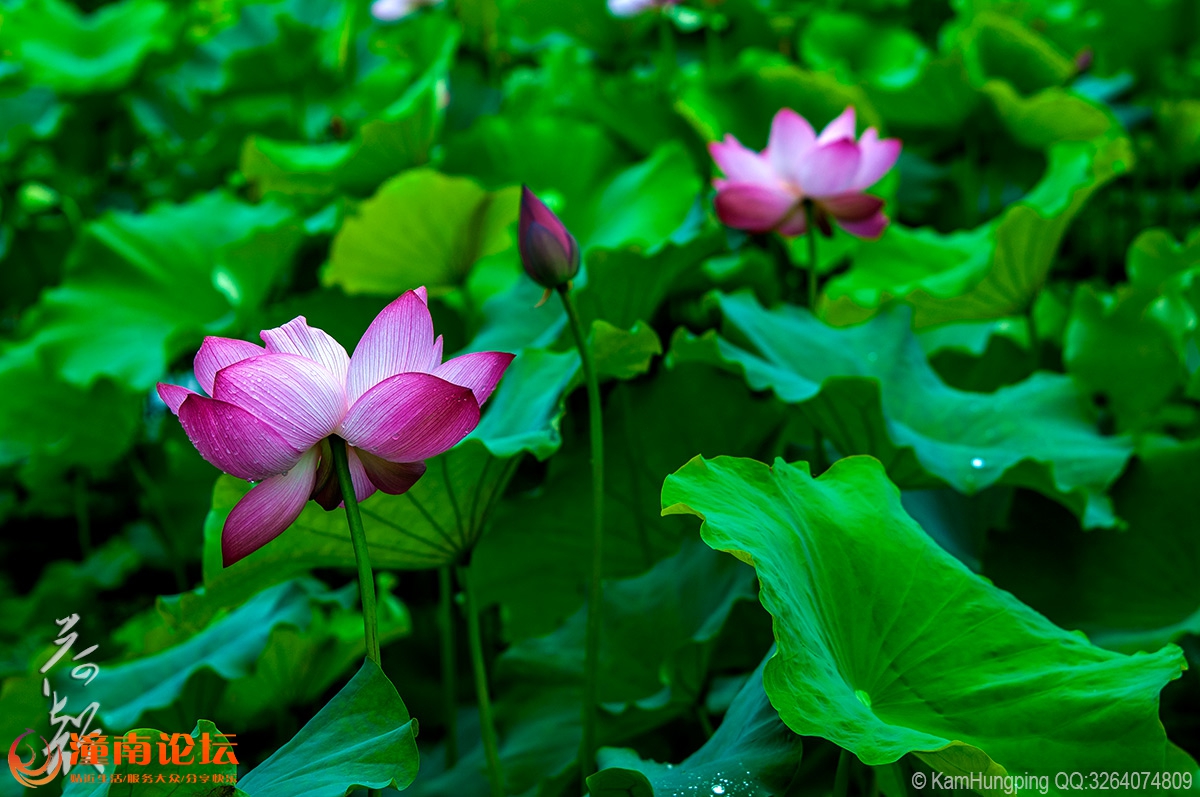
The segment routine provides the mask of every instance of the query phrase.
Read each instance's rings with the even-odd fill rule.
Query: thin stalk
[[[807,283],[808,301],[808,306],[815,319],[817,311],[818,283],[817,230],[814,228],[810,204],[806,201],[801,206],[807,232],[809,253],[809,270]],[[823,435],[814,422],[813,439],[814,452],[812,463],[812,475],[816,477],[825,471],[827,467],[825,456]]]
[[[660,76],[665,86],[669,86],[673,80],[677,59],[675,37],[671,19],[664,8],[659,15],[660,56],[662,60],[660,70]]]
[[[852,754],[843,748],[840,753],[836,771],[833,792],[833,797],[847,797]]]
[[[723,63],[720,35],[710,24],[705,26],[705,41],[707,58],[710,74],[718,72],[721,68]]]
[[[441,635],[441,654],[443,698],[447,730],[445,758],[445,766],[447,770],[454,767],[458,760],[457,737],[457,658],[453,606],[454,594],[450,566],[439,567],[439,620]]]
[[[353,548],[355,554],[364,622],[366,658],[381,667],[375,587],[366,536],[349,467],[345,441],[333,434],[329,439],[332,460],[342,495]],[[368,789],[368,797],[380,797],[381,789]]]
[[[593,526],[591,571],[587,604],[583,706],[583,732],[580,755],[581,775],[584,781],[583,793],[587,792],[586,779],[593,771],[595,759],[598,692],[598,674],[601,625],[603,558],[604,465],[603,424],[598,380],[593,365],[584,331],[573,301],[566,286],[560,286],[558,290],[566,311],[581,360],[588,396],[593,490]]]
[[[329,438],[332,460],[342,494],[356,562],[364,620],[366,652],[366,657],[377,665],[381,664],[378,636],[377,611],[374,581],[365,532],[350,472],[344,440],[335,435]]]
[[[339,36],[337,59],[337,65],[340,77],[353,83],[356,78],[357,66],[357,53],[355,49],[355,41],[358,29],[358,22],[363,0],[350,0],[347,6],[346,15],[343,21]]]
[[[459,566],[457,572],[459,583],[464,592],[468,625],[468,641],[480,715],[481,731],[492,797],[503,797],[503,775],[499,758],[497,737],[490,700],[486,667],[483,654],[478,605],[467,567]]]

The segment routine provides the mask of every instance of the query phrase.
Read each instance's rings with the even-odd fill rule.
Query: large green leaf
[[[59,506],[66,505],[72,486],[63,479],[73,467],[82,467],[97,475],[119,460],[134,440],[142,412],[142,399],[108,379],[102,379],[85,388],[64,383],[29,347],[23,347],[0,353],[0,466],[19,466],[18,477],[24,486],[53,497],[56,493]]]
[[[698,338],[682,333],[675,337],[671,357],[678,361],[699,360],[721,364],[744,375],[752,389],[771,389],[785,402],[799,404],[843,454],[870,453],[885,462],[892,477],[906,488],[947,484],[968,495],[998,483],[1030,487],[1060,502],[1082,517],[1085,526],[1112,526],[1115,522],[1105,491],[1121,471],[1133,450],[1129,439],[1101,436],[1085,413],[1078,390],[1069,378],[1044,372],[992,394],[967,393],[949,387],[934,373],[909,327],[909,313],[901,308],[885,311],[866,324],[842,329],[829,328],[806,311],[786,305],[768,312],[747,294],[717,297],[727,323],[747,348],[711,333]]]
[[[424,285],[436,293],[448,291],[461,284],[478,259],[514,248],[515,240],[510,230],[518,218],[518,189],[487,192],[468,178],[449,177],[428,169],[410,170],[385,183],[372,198],[361,205],[358,214],[346,219],[333,242],[329,263],[322,276],[326,285],[339,285],[349,293],[371,293],[392,295]]]
[[[302,793],[311,797],[342,797],[357,787],[372,789],[392,788],[402,790],[410,786],[417,775],[419,756],[416,743],[417,725],[391,682],[378,666],[365,660],[358,673],[286,744],[242,779],[238,787],[252,797],[290,797]]]
[[[1067,141],[1050,147],[1048,170],[1033,191],[994,220],[974,230],[943,235],[927,230],[911,230],[893,224],[878,243],[858,248],[850,271],[827,284],[821,310],[822,317],[837,325],[853,324],[868,317],[889,301],[896,298],[915,307],[914,325],[919,328],[955,321],[996,318],[1023,313],[1045,281],[1065,231],[1093,192],[1132,166],[1133,156],[1127,137],[1111,134],[1087,142]]]
[[[735,605],[753,597],[752,571],[726,558],[725,563],[693,539],[678,552],[639,577],[605,583],[600,661],[600,697],[603,702],[598,737],[602,744],[619,744],[656,727],[685,711],[698,699],[716,640]],[[577,759],[581,735],[580,699],[583,682],[585,611],[579,609],[556,632],[512,645],[495,663],[496,714],[507,794],[523,793],[541,783],[548,792],[559,793],[545,783],[558,780],[561,790]],[[412,787],[417,794],[453,796],[485,792],[483,749],[476,743],[450,771],[438,771],[437,757],[431,756],[426,774]]]
[[[809,20],[800,39],[800,55],[814,68],[820,70],[834,70],[845,83],[852,83],[858,78],[876,86],[895,89],[914,83],[931,54],[917,36],[903,27],[874,23],[862,15],[834,12],[819,12]]]
[[[58,101],[53,92],[43,87],[17,88],[4,87],[0,92],[0,161],[8,159],[30,141],[46,139],[56,132],[66,109]]]
[[[1200,270],[1200,233],[1181,245],[1166,230],[1154,229],[1142,232],[1129,248],[1127,268],[1129,282],[1109,294],[1083,284],[1075,293],[1064,341],[1063,359],[1068,372],[1087,388],[1107,400],[1121,428],[1140,429],[1163,424],[1162,405],[1188,380],[1188,371],[1195,371],[1194,360],[1189,354],[1197,324],[1196,296],[1193,285]]]
[[[1062,627],[1082,630],[1097,645],[1124,652],[1153,651],[1188,634],[1200,634],[1200,527],[1194,507],[1194,479],[1200,464],[1200,444],[1150,437],[1139,446],[1138,458],[1112,490],[1116,508],[1130,528],[1120,534],[1092,534],[1065,527],[1052,515],[1042,517],[1031,511],[1015,519],[1012,529],[986,556],[985,572],[999,584],[1044,613]]]
[[[902,509],[898,492],[875,459],[857,456],[837,462],[817,480],[803,466],[726,458],[693,460],[664,483],[664,514],[694,514],[702,519],[701,535],[709,545],[755,565],[761,585],[760,600],[773,617],[778,650],[764,671],[765,691],[785,722],[797,733],[828,738],[874,766],[914,753],[941,772],[1048,775],[1053,793],[1065,793],[1052,776],[1061,771],[1196,771],[1195,762],[1168,741],[1157,713],[1158,693],[1186,667],[1182,652],[1171,645],[1153,654],[1127,656],[1097,648],[1080,636],[1060,629],[1010,595],[975,575],[938,547]]]
[[[129,82],[147,55],[169,49],[178,24],[178,17],[173,17],[169,5],[159,0],[123,0],[86,15],[65,0],[28,0],[5,11],[4,25],[0,30],[0,48],[12,53],[26,67],[33,82],[67,94],[84,94],[118,89]]]
[[[606,455],[605,572],[608,577],[626,577],[643,571],[677,546],[681,528],[658,518],[657,492],[663,478],[694,453],[760,455],[782,423],[782,410],[774,400],[752,396],[738,379],[703,365],[686,365],[657,375],[653,380],[619,385],[612,390],[604,415]],[[498,602],[503,608],[506,637],[517,640],[550,631],[584,603],[583,589],[590,567],[591,527],[586,513],[591,504],[591,476],[589,452],[581,432],[574,443],[551,461],[550,474],[540,490],[504,501],[498,509],[494,528],[481,541],[471,561],[482,603]]]
[[[626,749],[602,749],[597,756],[602,770],[588,778],[589,793],[597,797],[627,795],[627,782],[639,775],[646,778],[649,791],[633,792],[638,797],[699,793],[721,794],[725,797],[755,797],[785,792],[800,761],[802,749],[801,738],[784,725],[774,707],[770,704],[763,686],[763,670],[775,651],[771,651],[737,694],[716,731],[699,749],[677,766],[642,760],[634,751]]]
[[[204,334],[221,334],[235,326],[239,311],[254,310],[288,265],[303,232],[289,210],[276,204],[249,205],[216,191],[182,205],[160,204],[145,214],[111,213],[88,225],[69,262],[63,284],[46,292],[21,324],[30,337],[21,346],[34,350],[68,382],[84,387],[105,376],[135,389],[146,390],[163,377],[169,363],[178,355],[195,348]]]

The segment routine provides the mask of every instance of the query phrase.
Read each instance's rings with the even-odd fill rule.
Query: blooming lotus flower
[[[548,290],[556,288],[572,280],[578,272],[580,265],[580,251],[576,240],[552,211],[527,188],[523,186],[522,191],[518,233],[519,251],[524,269],[535,282]]]
[[[608,0],[608,6],[611,13],[618,17],[632,17],[655,8],[664,8],[676,4],[679,0]]]
[[[327,332],[309,326],[303,316],[260,334],[265,346],[228,338],[206,337],[194,361],[195,377],[208,396],[174,385],[158,383],[158,394],[177,417],[191,441],[206,460],[226,473],[257,483],[230,512],[221,536],[224,565],[229,566],[276,538],[298,517],[310,497],[330,511],[343,502],[327,438],[336,434],[346,441],[349,466],[357,501],[363,501],[378,489],[390,494],[404,494],[425,472],[424,460],[450,449],[478,425],[481,406],[494,389],[514,355],[496,352],[474,352],[442,362],[442,337],[435,337],[424,288],[407,292],[383,309],[369,327],[351,357]]]
[[[813,219],[825,234],[830,234],[830,218],[849,233],[861,238],[878,238],[889,221],[882,211],[883,201],[862,192],[881,178],[896,162],[902,145],[898,139],[879,139],[876,129],[868,128],[859,140],[855,140],[855,110],[850,106],[818,135],[804,118],[790,109],[781,109],[773,119],[767,148],[761,154],[748,149],[728,134],[723,142],[709,143],[710,153],[726,177],[715,180],[717,214],[725,225],[753,232],[776,231],[785,236],[797,236],[807,232],[803,203],[810,202]]]
[[[381,21],[393,21],[408,16],[422,7],[436,5],[442,0],[375,0],[371,6],[371,15]]]

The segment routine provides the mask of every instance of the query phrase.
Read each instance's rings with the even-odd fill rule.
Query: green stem
[[[439,569],[439,611],[441,638],[441,655],[443,695],[446,724],[446,735],[445,766],[447,770],[453,768],[458,760],[456,715],[457,711],[457,660],[453,603],[454,597],[450,566],[444,566]]]
[[[671,20],[665,9],[660,11],[659,19],[660,55],[662,62],[660,69],[660,76],[664,85],[669,87],[673,79],[677,60],[674,32]]]
[[[364,0],[350,0],[340,32],[338,46],[338,69],[340,77],[351,82],[355,81],[357,69],[355,45],[355,41],[358,28],[358,19]]]
[[[356,559],[365,630],[366,657],[377,665],[381,664],[377,619],[375,587],[365,532],[349,468],[345,441],[335,435],[329,438],[333,464],[342,494],[352,543]]]
[[[333,434],[329,439],[332,460],[342,494],[353,548],[355,554],[364,622],[366,658],[381,668],[381,659],[379,642],[375,586],[366,537],[349,467],[345,441]],[[382,791],[371,788],[368,792],[369,797],[378,797]]]
[[[815,319],[817,311],[818,283],[817,232],[813,225],[811,205],[806,201],[801,205],[807,231],[809,254],[809,269],[807,286],[808,294],[808,306]],[[813,441],[814,450],[812,464],[812,476],[816,477],[828,467],[825,458],[823,435],[818,427],[814,422]]]
[[[591,571],[587,604],[583,706],[583,732],[580,756],[581,771],[586,794],[586,777],[592,773],[595,763],[598,691],[599,647],[600,643],[603,563],[604,510],[604,463],[603,424],[598,380],[593,365],[584,331],[575,306],[566,286],[560,286],[558,290],[566,311],[580,356],[587,390],[592,461],[593,501],[593,526]]]
[[[459,565],[457,569],[458,580],[465,596],[468,631],[468,641],[479,708],[482,739],[487,763],[487,769],[492,797],[503,797],[503,776],[499,757],[497,737],[488,689],[488,681],[482,646],[479,617],[479,609],[468,569]]]
[[[840,753],[836,771],[833,792],[833,797],[846,797],[848,790],[849,777],[851,766],[851,760],[852,754],[843,748]]]

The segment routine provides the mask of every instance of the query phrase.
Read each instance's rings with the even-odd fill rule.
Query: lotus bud
[[[577,275],[580,265],[580,251],[576,240],[553,212],[527,188],[523,186],[519,222],[519,251],[525,271],[537,283],[549,291],[570,282]]]

